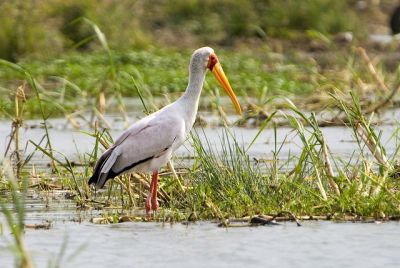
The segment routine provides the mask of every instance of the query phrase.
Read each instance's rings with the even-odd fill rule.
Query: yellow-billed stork
[[[241,110],[240,105],[232,89],[217,57],[212,48],[208,47],[203,47],[193,52],[191,59],[189,69],[189,81],[185,92],[178,100],[147,116],[133,124],[130,128],[123,132],[113,145],[99,158],[95,166],[92,176],[89,181],[89,184],[95,184],[96,188],[102,188],[106,181],[122,174],[134,171],[148,172],[152,172],[152,178],[148,195],[145,202],[146,214],[149,215],[150,210],[158,210],[157,192],[158,186],[158,170],[169,161],[174,151],[184,142],[192,127],[195,121],[198,108],[199,99],[202,89],[207,69],[211,70],[214,75],[230,97],[238,113],[241,114]]]

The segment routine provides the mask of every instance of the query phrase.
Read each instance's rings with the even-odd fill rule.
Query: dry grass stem
[[[356,51],[362,58],[366,63],[369,71],[378,84],[380,89],[387,92],[389,91],[389,89],[386,85],[381,77],[376,70],[371,60],[363,47],[358,47]]]

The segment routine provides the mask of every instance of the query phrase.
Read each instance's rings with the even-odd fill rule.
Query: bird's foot
[[[146,199],[145,203],[146,215],[147,220],[149,220],[151,216],[151,211],[156,212],[157,212],[158,208],[159,208],[159,204],[156,198],[148,196]]]
[[[146,211],[146,217],[149,221],[150,217],[150,212],[152,209],[155,213],[158,209],[159,205],[157,200],[158,182],[158,172],[154,172],[152,178],[149,188],[149,193],[146,199],[145,205]]]

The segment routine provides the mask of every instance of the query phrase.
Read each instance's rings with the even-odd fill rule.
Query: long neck
[[[189,73],[189,80],[188,85],[185,92],[181,98],[181,102],[182,100],[184,104],[185,102],[186,109],[193,110],[193,108],[196,114],[200,96],[204,82],[205,79],[206,69],[200,68],[192,63],[190,64]]]
[[[186,132],[190,131],[191,128],[196,118],[200,96],[204,82],[206,73],[206,69],[198,66],[192,62],[189,69],[189,80],[188,85],[185,92],[178,101],[180,103],[179,107],[183,110],[183,115],[187,124],[186,125]]]

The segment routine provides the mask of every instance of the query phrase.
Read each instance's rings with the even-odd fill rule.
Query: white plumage
[[[128,129],[122,133],[113,146],[111,147],[100,157],[95,166],[93,176],[89,179],[89,184],[95,183],[97,188],[103,187],[107,180],[131,171],[153,172],[153,177],[149,193],[149,197],[146,201],[146,210],[148,213],[151,207],[155,211],[158,206],[156,198],[157,192],[157,188],[158,170],[169,161],[174,151],[184,142],[192,127],[195,121],[200,96],[206,74],[207,68],[211,70],[229,95],[239,113],[241,112],[239,104],[232,90],[219,62],[213,50],[207,46],[194,51],[192,56],[189,68],[189,82],[185,93],[176,101],[168,105],[156,112],[147,116],[135,123]]]

